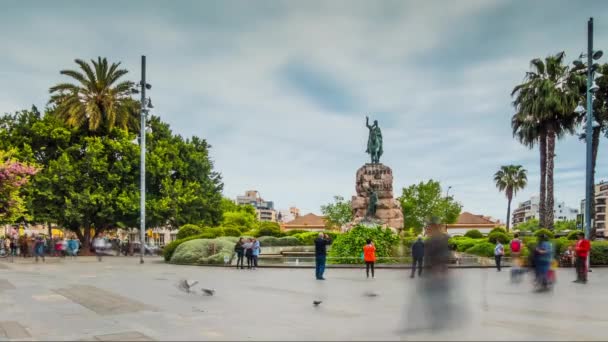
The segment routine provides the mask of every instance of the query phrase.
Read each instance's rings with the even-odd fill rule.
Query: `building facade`
[[[266,201],[261,198],[260,193],[256,190],[247,190],[244,196],[237,196],[237,204],[242,205],[248,204],[253,206],[256,210],[258,216],[258,220],[263,221],[277,222],[277,213],[274,207],[274,203],[271,201]]]
[[[603,181],[595,185],[595,216],[592,221],[592,225],[596,231],[596,235],[601,236],[608,237],[606,230],[606,219],[608,215],[607,198],[608,200],[608,182]],[[581,230],[583,229],[585,220],[584,214],[585,202],[584,198],[581,202],[581,206],[580,211],[581,213],[579,221]]]
[[[481,215],[477,215],[467,212],[463,212],[459,215],[457,223],[451,224],[447,224],[445,227],[446,233],[451,236],[464,236],[468,230],[477,230],[484,234],[488,234],[493,229],[501,226],[500,220],[494,220],[489,217]]]
[[[297,217],[295,220],[285,223],[281,225],[282,230],[288,231],[291,230],[321,231],[328,229],[328,225],[324,216],[320,216],[310,213],[305,215]]]
[[[294,207],[290,207],[289,210],[280,210],[277,214],[277,221],[279,222],[286,223],[294,220],[300,216],[300,211],[298,208]]]
[[[512,212],[512,226],[514,227],[521,223],[534,219],[539,219],[539,210],[540,196],[535,195],[528,200],[520,203],[516,209]],[[554,221],[559,221],[576,220],[579,213],[578,209],[569,207],[563,202],[555,201],[554,208]]]

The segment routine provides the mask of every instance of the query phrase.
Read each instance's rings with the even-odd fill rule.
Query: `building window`
[[[161,233],[160,235],[159,233],[159,243],[160,245],[164,245],[165,243],[165,234]]]

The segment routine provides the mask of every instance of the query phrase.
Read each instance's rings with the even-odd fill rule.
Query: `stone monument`
[[[354,219],[349,228],[356,224],[361,223],[367,225],[383,225],[400,232],[403,228],[403,215],[399,201],[394,198],[393,189],[393,176],[391,168],[380,163],[380,158],[383,153],[383,143],[381,131],[377,121],[374,121],[373,125],[369,125],[369,120],[366,116],[366,125],[369,130],[369,134],[366,153],[370,154],[371,163],[367,163],[357,170],[356,177],[356,191],[357,195],[352,197],[351,207],[352,207]]]

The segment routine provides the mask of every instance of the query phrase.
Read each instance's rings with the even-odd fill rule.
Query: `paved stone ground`
[[[99,263],[93,257],[70,260],[49,259],[46,264],[36,264],[29,260],[12,263],[0,259],[0,287],[0,340],[86,340],[90,341],[149,340],[480,340],[606,340],[608,297],[608,269],[595,269],[588,285],[572,284],[572,270],[560,270],[556,287],[552,293],[533,294],[528,279],[519,284],[510,284],[508,271],[499,273],[491,269],[468,269],[451,271],[451,297],[456,309],[453,315],[444,314],[438,317],[444,330],[410,329],[422,327],[417,322],[424,320],[428,300],[446,299],[421,290],[421,279],[408,279],[406,270],[378,270],[377,279],[366,280],[362,269],[328,269],[326,281],[316,281],[311,269],[259,269],[255,271],[170,265],[163,264],[160,259],[149,258],[143,266],[138,264],[138,259],[114,257]],[[200,281],[192,295],[179,291],[175,285],[181,278]],[[200,287],[215,289],[215,296],[203,296]],[[318,307],[312,305],[313,300],[323,301]]]

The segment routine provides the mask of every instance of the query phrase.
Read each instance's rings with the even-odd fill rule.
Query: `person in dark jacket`
[[[412,260],[411,278],[415,278],[416,265],[418,265],[418,276],[420,277],[422,272],[422,268],[424,255],[424,243],[420,234],[415,242],[411,248]]]
[[[237,264],[236,266],[238,270],[240,263],[240,269],[244,269],[244,249],[243,244],[244,246],[244,239],[240,238],[238,242],[236,244],[234,248],[234,250],[237,256]]]
[[[323,276],[325,268],[327,251],[327,245],[331,245],[332,241],[327,234],[319,233],[319,237],[314,241],[315,245],[316,267],[316,280],[326,280]]]

